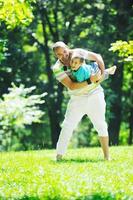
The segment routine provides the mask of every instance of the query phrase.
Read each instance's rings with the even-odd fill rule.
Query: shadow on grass
[[[59,196],[52,197],[50,196],[41,197],[33,196],[28,196],[26,195],[20,198],[19,197],[15,198],[9,198],[12,200],[64,200],[64,198]],[[0,197],[0,200],[8,200],[8,199]],[[67,198],[66,200],[68,200]]]
[[[87,196],[82,196],[74,199],[77,200],[116,200],[116,199],[115,195],[111,194],[104,194],[106,195],[102,194],[100,194],[96,193],[98,194],[94,194]]]
[[[65,163],[88,163],[86,162],[94,163],[103,162],[107,162],[103,159],[92,159],[78,158],[71,158],[69,159],[63,159],[59,161],[55,161],[51,160],[52,163],[57,163],[55,164],[60,163],[58,164]]]
[[[86,196],[80,196],[76,198],[72,197],[73,200],[116,200],[116,196],[113,194],[102,194],[96,193],[98,194],[94,194]],[[59,195],[59,196],[52,197],[48,195],[48,196],[37,197],[36,195],[36,197],[34,196],[35,197],[30,196],[26,196],[19,198],[20,197],[16,198],[10,198],[13,200],[70,200],[70,196],[69,198],[64,198]],[[2,199],[1,196],[0,199]],[[127,199],[129,198],[128,196]],[[5,200],[5,198],[3,199]]]

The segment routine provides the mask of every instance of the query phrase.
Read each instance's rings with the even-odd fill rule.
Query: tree
[[[0,3],[0,19],[1,23],[2,21],[6,24],[8,29],[12,29],[16,27],[17,26],[23,25],[25,26],[30,24],[33,19],[32,8],[32,2],[35,2],[35,0],[21,1],[15,0],[9,1],[11,0],[1,0]]]
[[[124,69],[123,63],[120,63],[116,62],[116,66],[117,64],[119,66],[118,71],[118,73],[116,73],[116,76],[111,83],[111,87],[114,93],[117,94],[117,95],[113,102],[112,103],[111,108],[111,112],[115,113],[114,114],[114,116],[111,120],[110,118],[109,126],[110,140],[110,144],[117,145],[118,145],[119,141],[119,135],[120,127],[122,119],[121,116],[122,118],[122,93],[123,75],[123,67]],[[130,1],[123,1],[119,2],[112,2],[113,7],[116,9],[117,13],[115,19],[115,25],[118,31],[115,34],[115,38],[114,36],[115,41],[119,39],[126,40],[130,29],[131,31],[132,29],[133,28],[129,26],[130,20],[129,20],[132,15],[132,2]],[[123,28],[124,26],[124,30],[123,32]]]
[[[122,117],[123,121],[127,122],[129,125],[129,135],[128,144],[132,144],[133,142],[133,125],[132,121],[133,117],[133,102],[132,104],[133,94],[132,90],[133,84],[133,41],[125,42],[127,41],[123,41],[119,40],[121,41],[116,41],[116,42],[111,44],[111,46],[110,50],[114,52],[117,52],[119,57],[119,63],[124,63],[124,70],[123,85],[122,89],[123,97],[122,101],[123,101],[122,113]]]

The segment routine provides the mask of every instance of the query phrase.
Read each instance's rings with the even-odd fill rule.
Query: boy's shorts
[[[95,62],[94,62],[90,64],[91,66],[91,75],[95,75],[100,72],[100,69],[97,63]]]
[[[101,72],[101,71],[97,63],[95,62],[94,62],[90,64],[91,66],[91,75],[95,75]],[[105,80],[109,78],[109,74],[105,69],[104,72],[103,80]]]

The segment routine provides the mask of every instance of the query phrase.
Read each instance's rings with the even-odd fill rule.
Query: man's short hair
[[[65,42],[59,41],[55,43],[54,44],[52,48],[54,50],[58,48],[63,47],[68,48],[68,46],[64,43]]]

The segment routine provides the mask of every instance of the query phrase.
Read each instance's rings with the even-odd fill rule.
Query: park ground
[[[117,147],[111,147],[110,151],[112,159],[111,161],[104,161],[103,158],[102,152],[100,147],[95,148],[91,148],[69,149],[62,162],[56,162],[55,158],[56,152],[55,150],[46,150],[15,152],[4,152],[0,153],[0,199],[4,200],[8,199],[13,200],[56,200],[133,200],[133,146],[121,146]]]

